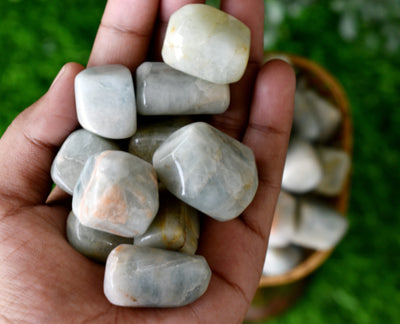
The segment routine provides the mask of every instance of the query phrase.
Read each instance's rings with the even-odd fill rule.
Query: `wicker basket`
[[[248,319],[267,318],[281,312],[287,308],[301,295],[308,276],[324,263],[333,251],[333,249],[324,251],[316,251],[312,250],[308,251],[303,261],[295,268],[289,272],[281,275],[271,276],[262,276],[260,280],[259,287],[252,306],[249,311]],[[336,135],[328,145],[339,148],[347,152],[351,156],[352,152],[353,142],[352,127],[349,104],[345,93],[342,87],[336,79],[320,65],[306,58],[285,53],[271,53],[265,52],[265,59],[277,56],[282,56],[287,58],[292,64],[296,71],[296,74],[306,80],[308,87],[315,90],[321,95],[327,99],[340,109],[343,120],[340,128]],[[342,214],[346,215],[350,190],[350,176],[345,186],[340,195],[326,200],[330,204]]]

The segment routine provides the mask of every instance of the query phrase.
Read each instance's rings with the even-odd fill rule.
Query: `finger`
[[[242,304],[242,312],[250,304],[258,285],[265,256],[271,222],[280,185],[280,181],[291,127],[295,81],[293,70],[286,63],[274,61],[262,68],[257,78],[254,91],[254,98],[251,109],[250,122],[244,137],[244,143],[254,151],[260,179],[258,189],[254,200],[245,211],[242,216],[231,221],[222,223],[212,220],[207,220],[204,224],[200,240],[199,253],[205,256],[217,279],[224,281],[230,296],[235,296],[238,309]]]
[[[264,0],[258,0],[248,1],[242,0],[221,0],[221,9],[240,20],[249,27],[251,34],[251,38],[249,62],[245,73],[240,81],[231,85],[231,103],[229,108],[225,113],[218,115],[212,117],[211,123],[222,131],[235,138],[241,140],[247,123],[252,91],[256,76],[263,59],[263,43],[264,21]]]
[[[290,65],[280,60],[270,62],[263,67],[257,79],[249,122],[243,142],[253,150],[257,164],[259,180],[259,188],[254,200],[245,213],[243,217],[247,225],[260,235],[269,233],[269,228],[272,218],[268,216],[273,214],[280,189],[282,175],[291,129],[294,105],[294,95],[296,84],[294,71]]]
[[[30,204],[44,203],[51,188],[50,167],[58,148],[69,134],[75,129],[78,123],[75,110],[74,89],[74,78],[84,67],[75,63],[70,63],[65,65],[58,75],[47,93],[38,101],[19,115],[12,123],[4,134],[0,141],[0,156],[4,157],[0,161],[0,197],[9,203],[14,202]]]
[[[96,37],[89,60],[88,66],[104,65],[109,64],[122,64],[133,70],[144,60],[147,54],[158,9],[158,0],[108,0]]]
[[[150,59],[156,61],[162,61],[161,52],[162,47],[168,23],[171,15],[176,11],[185,5],[189,4],[204,3],[204,0],[161,0],[160,3],[159,14],[156,31],[154,37],[154,42]]]

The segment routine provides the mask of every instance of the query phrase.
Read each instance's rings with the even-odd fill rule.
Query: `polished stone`
[[[267,251],[264,265],[263,270],[263,275],[268,276],[273,276],[282,275],[287,273],[292,270],[302,261],[303,257],[303,252],[301,248],[291,245],[290,246],[279,248],[269,247]]]
[[[197,255],[191,255],[179,252],[132,245],[120,245],[112,251],[107,260],[104,281],[104,292],[109,301],[113,304],[121,306],[142,307],[175,307],[187,305],[199,298],[207,289],[211,276],[211,271],[204,257]]]
[[[132,237],[143,234],[151,224],[158,210],[158,183],[155,171],[151,164],[129,153],[120,151],[105,151],[89,158],[84,167],[74,190],[73,199],[73,211],[83,225],[125,237]]]
[[[146,232],[142,235],[135,238],[135,245],[141,246],[145,246],[163,249],[174,250],[192,254],[196,252],[197,248],[200,228],[198,211],[176,198],[166,190],[162,190],[160,194],[159,210],[154,220]]]
[[[328,196],[335,196],[340,194],[344,188],[348,180],[350,173],[351,162],[350,157],[348,153],[340,149],[333,148],[327,147],[319,147],[318,151],[323,168],[323,176],[321,181],[315,191],[320,194]]]
[[[112,234],[87,227],[81,224],[80,222],[73,212],[70,212],[67,219],[66,232],[68,241],[77,251],[95,261],[105,263],[110,252],[116,247],[121,244],[133,244],[133,239],[119,236]]]
[[[137,113],[144,115],[175,115],[216,114],[223,113],[228,108],[230,101],[230,92],[229,85],[212,83],[174,69],[162,62],[145,62],[140,65],[136,71],[136,81]]]
[[[236,18],[226,13],[208,5],[200,4],[190,4],[184,6],[171,15],[168,25],[162,50],[162,55],[164,62],[176,69],[214,83],[226,84],[238,81],[243,75],[247,65],[249,57],[250,45],[250,31],[248,27]]]
[[[269,238],[269,247],[284,247],[289,245],[291,241],[292,236],[295,230],[296,218],[296,198],[292,195],[281,190],[275,210],[274,217]]]
[[[297,136],[305,140],[312,141],[316,141],[319,139],[321,132],[321,126],[317,116],[315,113],[313,103],[309,101],[309,100],[305,94],[305,90],[302,90],[302,88],[297,88],[295,94],[295,102],[293,118],[293,133]]]
[[[319,201],[308,199],[301,199],[299,203],[299,218],[296,230],[292,238],[292,243],[308,248],[318,250],[328,250],[334,248],[342,238],[346,232],[348,227],[348,220],[333,208]]]
[[[105,65],[88,68],[79,73],[75,79],[75,89],[76,105],[78,120],[81,126],[89,131],[105,138],[118,139],[123,139],[132,136],[136,130],[136,105],[133,81],[131,73],[127,67],[120,65]]]
[[[325,98],[320,95],[314,91],[310,90],[305,92],[305,96],[309,102],[312,102],[315,115],[317,117],[320,127],[320,133],[318,137],[318,142],[325,142],[331,139],[336,133],[342,121],[342,115],[339,109],[332,103]]]
[[[135,134],[130,138],[128,151],[150,163],[152,163],[152,158],[155,151],[173,132],[184,126],[193,122],[194,120],[187,116],[185,117],[174,117],[170,116],[161,120],[157,119],[153,121],[154,118],[138,124],[138,128]]]
[[[51,166],[51,176],[55,184],[67,193],[72,195],[76,183],[87,159],[92,155],[107,150],[118,150],[118,145],[112,141],[105,139],[83,129],[80,129],[70,134],[64,142],[58,152]]]
[[[153,164],[161,181],[171,193],[191,206],[220,221],[225,221],[238,217],[252,201],[258,187],[258,178],[254,155],[251,149],[208,124],[201,122],[197,122],[186,126],[173,133],[156,151],[153,156]]]
[[[303,140],[295,138],[290,141],[287,153],[282,179],[282,188],[286,191],[299,194],[305,193],[314,190],[319,184],[322,179],[323,171],[321,162],[315,148],[309,143]]]

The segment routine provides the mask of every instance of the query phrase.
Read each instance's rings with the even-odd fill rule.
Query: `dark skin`
[[[109,303],[102,292],[104,266],[95,263],[76,252],[67,242],[65,232],[66,217],[71,207],[71,199],[58,188],[51,190],[50,166],[58,149],[65,139],[78,125],[75,109],[73,82],[75,77],[84,67],[75,63],[66,64],[46,94],[16,118],[0,140],[0,264],[0,322],[15,323],[242,323],[258,285],[266,251],[269,233],[280,186],[283,167],[291,126],[295,85],[295,78],[292,68],[282,61],[273,61],[263,65],[263,0],[221,0],[221,9],[240,19],[250,28],[252,33],[250,61],[244,77],[237,83],[231,85],[232,103],[227,113],[211,118],[210,122],[219,129],[240,140],[254,151],[259,175],[259,188],[253,201],[241,216],[231,221],[221,223],[208,218],[204,219],[198,253],[206,258],[213,272],[210,284],[205,294],[192,304],[183,307],[166,309],[141,309],[116,307]],[[144,60],[159,58],[163,32],[170,14],[183,5],[203,1],[173,0],[109,0],[87,66],[119,63],[126,65],[133,71]]]

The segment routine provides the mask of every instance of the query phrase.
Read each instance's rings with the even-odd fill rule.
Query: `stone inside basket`
[[[300,99],[297,92],[302,88],[309,92],[310,100],[317,100],[322,99],[340,112],[340,121],[335,130],[329,130],[329,125],[321,125],[322,133],[326,131],[332,134],[319,134],[320,138],[316,138],[311,116],[306,113],[295,116],[291,141],[286,162],[282,185],[282,195],[290,194],[296,202],[296,206],[290,206],[290,201],[280,208],[294,208],[296,216],[293,227],[298,227],[307,220],[299,221],[299,210],[313,210],[314,215],[308,218],[309,225],[313,227],[313,217],[318,216],[319,209],[312,204],[316,201],[329,211],[330,209],[343,217],[343,222],[340,218],[327,221],[326,227],[336,222],[341,240],[347,229],[346,214],[350,189],[351,159],[353,141],[351,117],[349,104],[345,92],[340,84],[331,74],[318,64],[304,57],[283,53],[265,53],[265,61],[274,58],[281,58],[292,64],[296,72],[297,81],[296,100],[296,109],[301,109]],[[276,272],[272,271],[268,275],[264,272],[259,284],[259,288],[286,285],[305,278],[320,266],[329,257],[340,238],[332,238],[331,242],[318,242],[318,237],[307,246],[309,238],[307,233],[301,235],[297,233],[289,244],[285,243],[285,234],[290,238],[290,233],[284,233],[278,239],[271,237],[270,244],[278,248],[268,252],[265,268],[271,267],[271,263],[277,261]],[[321,177],[318,173],[318,168],[303,161],[299,162],[296,158],[302,160],[302,154],[308,150],[309,146],[318,151],[325,148],[329,151],[339,151],[346,159],[342,171],[340,188],[316,188],[309,190],[314,185],[313,182],[321,182]],[[287,269],[280,269],[279,259],[281,255],[280,244],[286,247],[282,249],[295,265],[289,265]],[[291,156],[293,157],[295,167],[300,168],[301,172],[288,170]],[[296,129],[296,124],[300,122],[303,127],[303,134],[301,129]],[[331,233],[324,233],[321,238],[329,237]],[[307,168],[314,170],[306,176]],[[303,244],[300,254],[298,244]],[[290,228],[285,228],[284,231],[290,232]],[[276,239],[273,243],[271,239]]]

